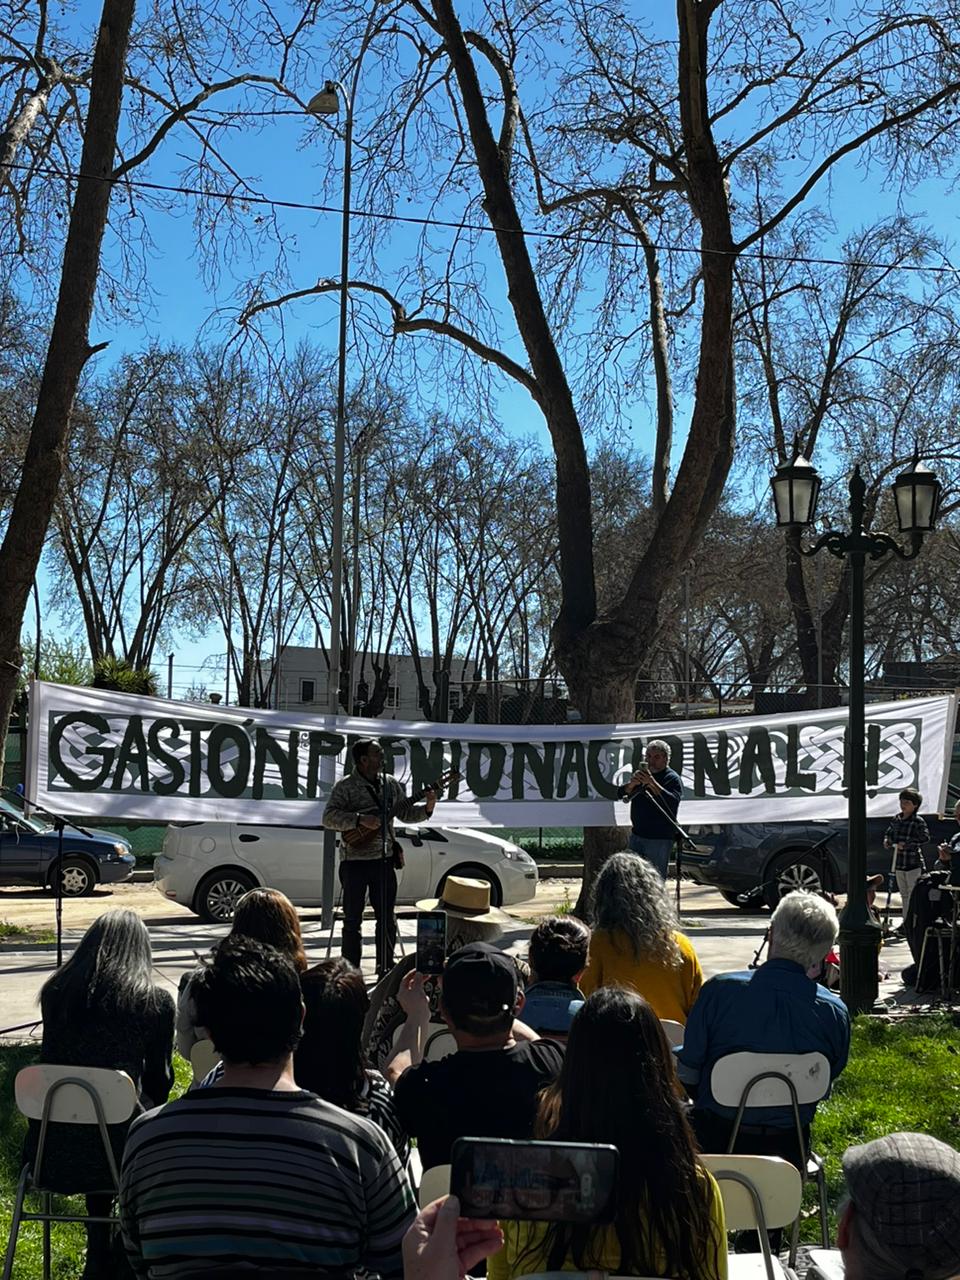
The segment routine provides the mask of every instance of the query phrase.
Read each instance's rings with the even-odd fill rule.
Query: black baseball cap
[[[443,971],[442,983],[443,1001],[452,1019],[469,1017],[492,1018],[514,1010],[518,992],[518,973],[516,964],[510,956],[489,943],[477,942],[463,946],[448,958]]]

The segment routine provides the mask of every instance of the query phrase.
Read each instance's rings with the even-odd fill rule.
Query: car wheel
[[[764,903],[759,894],[754,890],[747,893],[737,893],[719,890],[720,895],[727,903],[744,911],[756,911],[763,908]]]
[[[438,885],[437,896],[442,898],[444,885],[448,875],[453,875],[461,877],[483,881],[490,885],[490,899],[492,907],[500,907],[502,903],[502,887],[497,876],[488,869],[480,865],[469,865],[458,866],[447,872]]]
[[[64,858],[59,872],[62,897],[78,897],[89,896],[93,891],[97,883],[97,875],[91,864],[82,858]],[[55,868],[49,887],[56,893],[58,872]]]
[[[775,908],[785,894],[798,890],[821,893],[827,886],[823,883],[819,858],[800,850],[782,852],[772,860],[768,867],[764,889],[764,899],[771,909]]]
[[[196,897],[196,912],[206,921],[212,923],[231,923],[237,903],[244,894],[256,886],[253,878],[245,872],[229,869],[222,869],[207,876],[198,889]]]

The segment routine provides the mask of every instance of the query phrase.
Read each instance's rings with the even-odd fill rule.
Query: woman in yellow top
[[[722,1199],[715,1180],[700,1163],[685,1111],[671,1084],[673,1069],[670,1050],[659,1020],[647,1002],[629,990],[611,986],[591,995],[573,1020],[560,1079],[542,1095],[536,1136],[559,1141],[609,1143],[617,1146],[620,1155],[615,1218],[611,1225],[503,1221],[504,1247],[488,1262],[488,1280],[509,1280],[526,1274],[558,1270],[599,1270],[628,1275],[677,1277],[681,1280],[727,1280],[727,1251]]]
[[[672,1020],[684,1025],[704,981],[699,961],[689,939],[676,929],[676,916],[663,880],[647,859],[632,853],[618,853],[608,858],[595,882],[592,898],[594,929],[591,937],[588,964],[578,984],[586,996],[601,987],[616,984],[628,987],[644,996],[659,1018]]]

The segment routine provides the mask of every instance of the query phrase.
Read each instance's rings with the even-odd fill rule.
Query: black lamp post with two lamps
[[[941,494],[940,482],[915,454],[909,468],[898,475],[892,487],[900,532],[910,535],[909,547],[905,551],[891,535],[864,529],[865,485],[857,464],[849,481],[849,531],[828,530],[810,548],[799,547],[802,554],[809,557],[824,549],[850,563],[849,646],[849,694],[846,772],[848,795],[848,860],[846,904],[840,916],[841,995],[852,1014],[871,1010],[877,998],[880,929],[868,911],[867,896],[864,676],[864,569],[867,559],[878,560],[889,552],[907,561],[918,554],[925,534],[934,530]],[[779,466],[771,481],[778,526],[801,529],[813,524],[821,483],[820,475],[804,456]]]

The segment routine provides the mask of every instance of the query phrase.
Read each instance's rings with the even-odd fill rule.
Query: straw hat
[[[512,926],[516,922],[506,913],[491,905],[490,884],[485,881],[451,875],[445,879],[441,898],[420,900],[415,904],[419,911],[441,911],[453,917],[482,923],[486,922]]]

